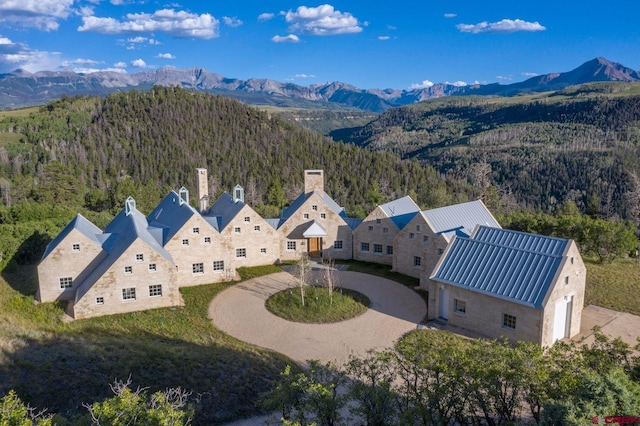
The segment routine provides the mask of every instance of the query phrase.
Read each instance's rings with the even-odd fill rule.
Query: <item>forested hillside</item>
[[[493,186],[503,196],[511,197],[521,205],[552,212],[566,201],[574,201],[582,210],[609,218],[620,217],[637,221],[640,202],[640,85],[636,83],[598,83],[572,87],[559,92],[510,98],[450,97],[389,110],[374,121],[346,136],[339,132],[333,133],[342,139],[373,150],[393,152],[405,158],[416,158],[447,176],[465,179],[483,192]]]
[[[120,207],[125,197],[130,194],[139,197],[139,205],[149,209],[170,188],[176,189],[183,185],[193,191],[195,167],[208,167],[213,193],[229,190],[237,184],[244,186],[247,200],[252,205],[267,204],[279,208],[302,190],[303,169],[320,168],[325,170],[327,191],[340,203],[350,209],[367,206],[367,190],[370,198],[402,196],[412,190],[421,204],[431,206],[447,202],[445,184],[430,167],[422,167],[416,162],[406,162],[391,154],[374,154],[359,148],[332,143],[331,140],[230,99],[174,88],[156,88],[148,92],[130,92],[111,95],[106,98],[90,97],[64,98],[44,106],[36,113],[21,117],[7,117],[0,122],[0,175],[4,204],[12,204],[30,200],[80,205],[96,211]]]

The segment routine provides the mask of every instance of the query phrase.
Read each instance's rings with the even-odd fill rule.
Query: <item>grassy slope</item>
[[[628,260],[615,262],[611,264],[602,264],[590,261],[586,261],[587,271],[587,277],[585,301],[585,306],[590,305],[596,305],[611,309],[630,313],[636,315],[640,315],[640,262],[637,260]]]
[[[15,110],[5,111],[0,111],[0,121],[7,117],[19,117],[28,116],[32,112],[38,111],[39,107],[31,107],[29,108],[24,108]],[[12,133],[0,133],[0,147],[19,142],[24,136],[23,134],[10,132]]]
[[[148,387],[153,390],[182,386],[201,398],[195,424],[210,424],[255,414],[257,410],[254,406],[256,395],[270,388],[272,382],[288,361],[279,355],[252,347],[218,331],[207,318],[207,307],[214,296],[234,283],[214,284],[181,289],[186,306],[98,318],[68,323],[62,322],[62,308],[50,303],[37,305],[33,303],[34,268],[30,267],[30,274],[16,275],[5,274],[0,283],[0,396],[13,389],[33,406],[70,415],[83,411],[81,403],[99,400],[110,395],[109,385],[115,378],[124,379],[131,375],[134,386]],[[264,268],[261,272],[274,272]]]

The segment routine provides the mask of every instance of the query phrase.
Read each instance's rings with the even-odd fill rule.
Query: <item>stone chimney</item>
[[[304,170],[304,192],[307,193],[315,191],[324,192],[324,183],[323,170]]]
[[[209,197],[208,188],[208,174],[206,168],[196,168],[196,177],[197,199],[197,207],[200,212],[205,212],[208,208]]]

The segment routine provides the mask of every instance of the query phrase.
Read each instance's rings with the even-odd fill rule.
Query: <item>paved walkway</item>
[[[363,356],[369,350],[381,350],[392,346],[396,340],[409,331],[414,330],[426,315],[426,307],[422,298],[414,291],[396,282],[382,278],[356,272],[338,271],[340,286],[363,293],[371,299],[371,305],[365,313],[355,318],[332,324],[306,324],[290,322],[272,314],[265,308],[265,300],[272,294],[295,285],[293,276],[288,271],[257,278],[238,284],[223,291],[213,299],[209,307],[209,316],[217,328],[243,341],[279,352],[300,363],[314,358],[323,362],[333,361],[339,365],[347,361],[350,355]],[[321,267],[314,268],[315,278],[320,279]]]

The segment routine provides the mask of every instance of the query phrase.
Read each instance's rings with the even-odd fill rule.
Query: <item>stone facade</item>
[[[353,258],[357,260],[389,265],[393,265],[394,253],[394,240],[399,231],[395,223],[388,216],[380,206],[377,206],[354,231],[354,254]]]
[[[67,313],[78,319],[165,307],[180,305],[180,297],[176,277],[176,268],[172,262],[152,249],[143,240],[137,239],[93,282],[89,282],[79,288],[74,302],[68,305]],[[152,264],[154,269],[149,269]]]
[[[420,212],[405,226],[403,230],[399,231],[394,241],[393,270],[399,273],[417,278],[426,275],[430,275],[445,249],[448,243],[447,239],[442,235],[437,234],[433,232],[422,212]]]

